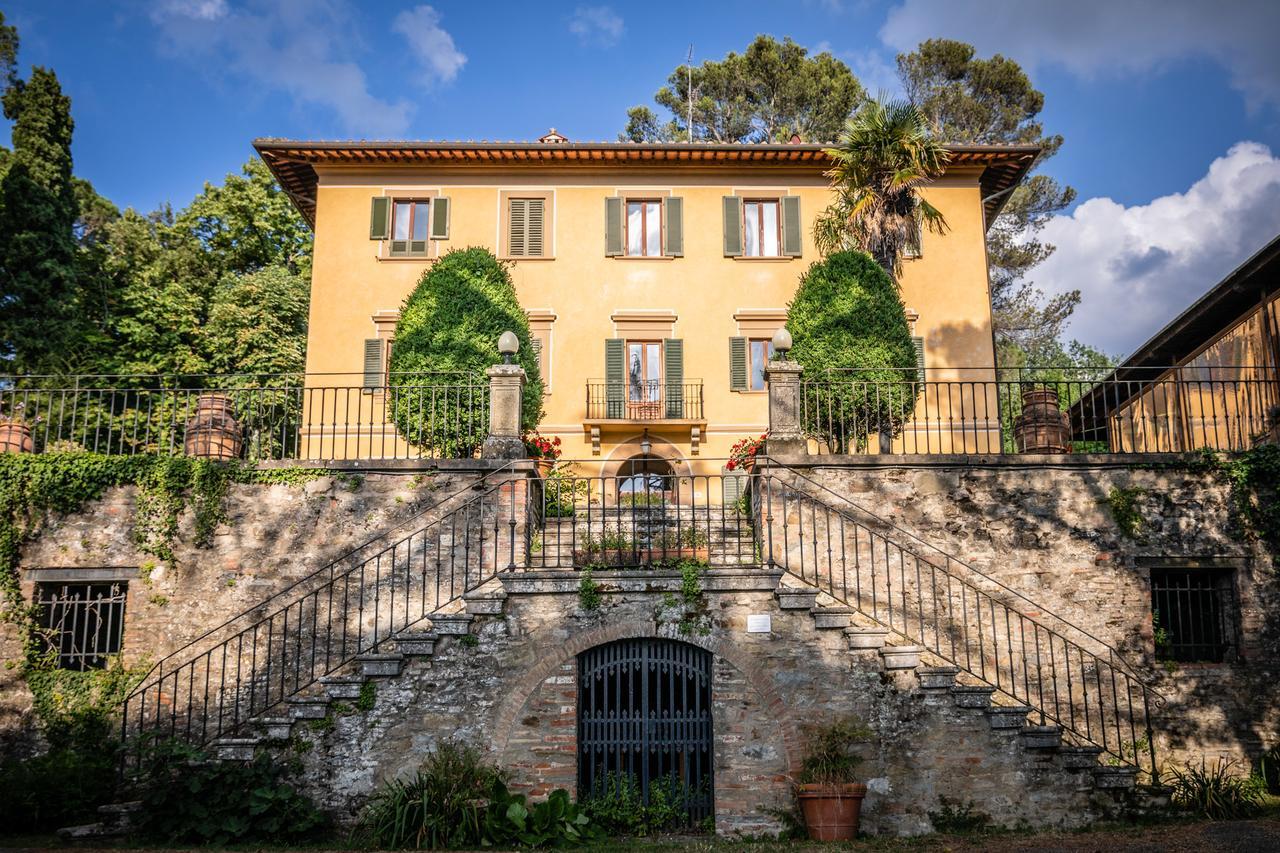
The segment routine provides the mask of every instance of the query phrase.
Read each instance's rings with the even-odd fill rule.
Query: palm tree
[[[871,100],[846,122],[836,148],[826,149],[836,164],[826,173],[836,198],[818,217],[814,227],[815,242],[823,255],[852,248],[867,251],[897,283],[902,249],[916,243],[921,225],[942,234],[947,227],[941,212],[919,196],[919,188],[941,174],[951,154],[930,135],[927,122],[917,107],[903,100]]]

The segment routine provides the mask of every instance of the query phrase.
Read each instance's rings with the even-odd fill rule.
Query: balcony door
[[[627,384],[628,417],[635,419],[652,419],[661,417],[662,394],[662,341],[627,340]]]

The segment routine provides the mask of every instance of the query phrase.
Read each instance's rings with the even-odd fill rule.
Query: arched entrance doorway
[[[640,454],[629,458],[622,463],[617,472],[616,488],[618,497],[647,495],[654,496],[654,500],[662,499],[670,500],[676,483],[676,476],[672,464],[662,457],[650,454]]]
[[[622,640],[589,649],[578,656],[578,783],[580,799],[631,778],[648,801],[656,786],[666,787],[682,801],[691,826],[713,814],[713,753],[711,703],[711,652],[689,644],[668,639],[639,638]]]

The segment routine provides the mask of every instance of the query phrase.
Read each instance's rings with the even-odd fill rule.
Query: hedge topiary
[[[804,428],[811,436],[827,443],[833,452],[848,452],[852,446],[864,449],[869,433],[897,434],[914,409],[917,392],[916,357],[903,304],[893,281],[868,253],[843,250],[809,266],[788,309],[787,327],[793,338],[792,356],[805,370]]]
[[[526,315],[519,303],[507,266],[483,247],[452,250],[437,260],[423,275],[415,289],[402,306],[389,366],[392,375],[389,405],[397,429],[410,443],[446,457],[469,457],[484,440],[487,430],[487,396],[459,388],[470,383],[481,389],[487,386],[486,369],[502,360],[496,344],[503,331],[513,331],[521,342],[516,360],[527,373],[523,411],[524,427],[533,428],[541,418],[543,387]]]

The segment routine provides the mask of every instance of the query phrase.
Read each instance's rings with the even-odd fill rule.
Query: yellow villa
[[[830,201],[823,145],[573,143],[553,132],[532,143],[255,141],[255,147],[316,232],[306,367],[309,387],[333,385],[332,394],[309,396],[310,405],[331,408],[333,416],[309,417],[304,442],[355,443],[371,457],[404,453],[392,426],[349,427],[355,410],[381,424],[380,397],[399,308],[431,261],[454,247],[485,246],[510,263],[519,299],[527,312],[546,390],[541,434],[560,438],[565,458],[599,461],[608,475],[645,449],[687,471],[717,473],[735,441],[765,431],[768,419],[764,364],[800,276],[818,256],[811,233],[814,218]],[[1035,146],[952,146],[950,166],[923,194],[946,217],[946,234],[925,232],[901,275],[902,294],[923,368],[931,380],[991,380],[995,371],[984,232],[1039,153]],[[968,428],[998,437],[995,415],[968,411]]]

